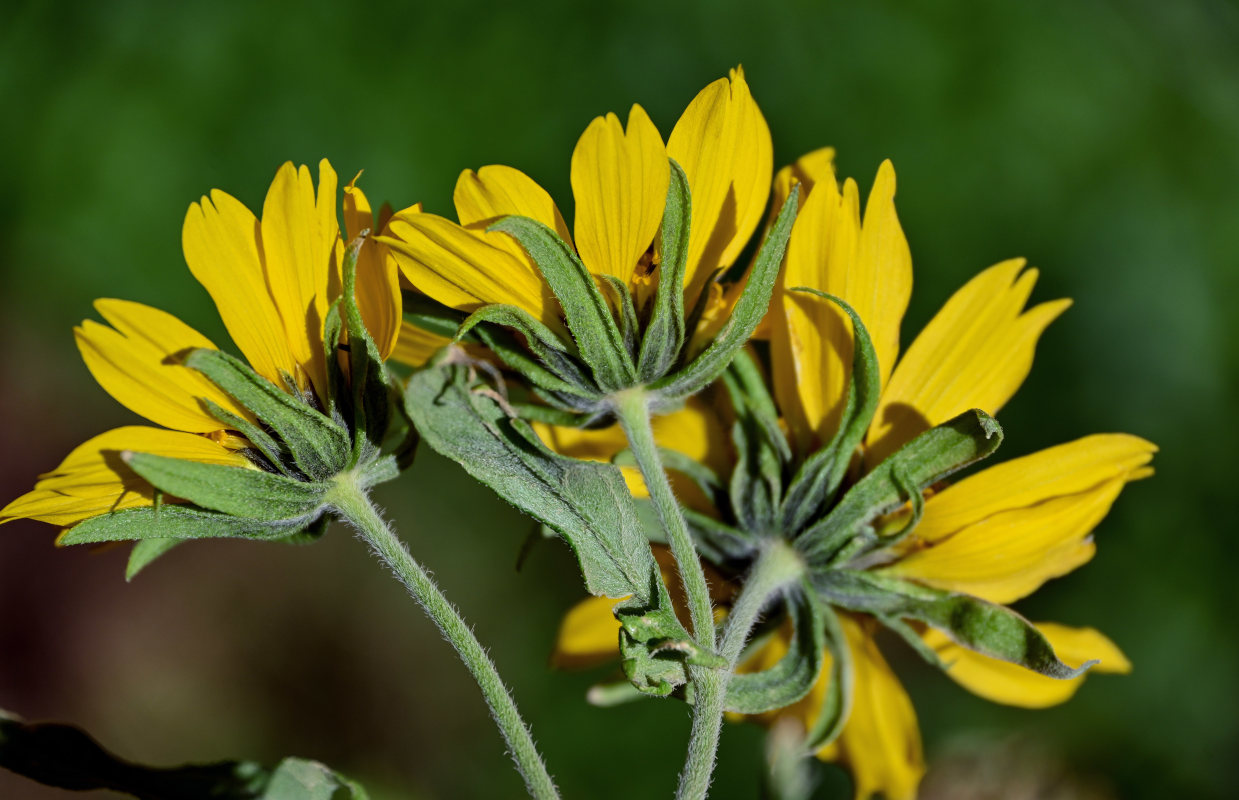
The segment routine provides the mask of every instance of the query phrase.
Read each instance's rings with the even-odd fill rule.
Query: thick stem
[[[492,662],[466,622],[441,592],[425,570],[411,555],[361,489],[349,477],[340,477],[330,495],[330,501],[340,516],[353,525],[359,534],[391,569],[455,649],[479,686],[531,797],[541,800],[556,800],[559,796],[553,781],[540,757],[530,732]]]
[[[647,396],[642,388],[635,387],[616,393],[613,397],[615,414],[625,433],[662,525],[664,529],[687,596],[694,638],[704,648],[713,652],[715,644],[713,611],[706,578],[679,505],[674,495],[662,464],[652,430]]]
[[[734,667],[753,627],[765,607],[788,586],[799,580],[804,573],[805,565],[799,554],[791,546],[781,539],[771,539],[766,542],[760,554],[745,578],[742,591],[730,609],[719,652],[726,659],[729,669]]]
[[[723,717],[726,691],[729,675],[726,671],[702,667],[690,667],[690,675],[694,689],[694,710],[687,757],[682,771],[676,796],[677,800],[703,800],[707,797],[713,773]]]

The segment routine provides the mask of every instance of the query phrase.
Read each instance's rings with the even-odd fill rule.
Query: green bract
[[[765,315],[797,210],[798,192],[791,192],[760,246],[743,293],[721,330],[699,354],[690,351],[692,336],[709,292],[708,284],[694,302],[695,312],[685,316],[684,282],[692,203],[687,179],[679,165],[671,160],[668,194],[658,240],[657,287],[650,298],[638,305],[628,284],[609,276],[593,276],[570,246],[550,228],[528,217],[506,216],[488,229],[514,236],[535,263],[560,305],[569,337],[564,337],[523,310],[511,305],[486,305],[466,318],[455,334],[458,341],[472,332],[510,368],[523,375],[539,399],[559,414],[531,411],[530,415],[563,424],[588,425],[613,415],[615,393],[644,386],[652,410],[670,409],[719,377]],[[504,335],[505,330],[521,334],[520,343]]]

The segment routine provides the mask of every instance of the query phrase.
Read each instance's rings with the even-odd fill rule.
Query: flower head
[[[345,274],[346,249],[337,218],[337,178],[329,162],[321,161],[317,190],[308,168],[283,164],[269,189],[260,220],[235,198],[217,189],[190,206],[183,227],[184,254],[191,272],[210,294],[233,341],[248,360],[249,367],[220,353],[212,341],[166,312],[135,302],[103,298],[94,305],[107,324],[86,320],[74,331],[78,347],[91,374],[119,403],[161,427],[133,425],[106,432],[79,446],[53,471],[43,476],[33,491],[11,502],[0,514],[0,522],[26,517],[65,527],[108,513],[153,506],[166,496],[131,464],[134,454],[276,474],[296,481],[322,477],[297,445],[281,439],[268,414],[275,408],[330,426],[340,404],[336,344],[344,327],[335,304],[350,280],[356,287],[352,298],[382,358],[393,350],[402,318],[396,266],[378,242],[368,238],[352,251],[357,278]],[[345,237],[355,237],[375,226],[369,204],[355,181],[344,188]],[[167,491],[166,497],[175,503],[181,496]]]
[[[698,428],[732,426],[735,449],[730,473],[691,477],[715,503],[708,514],[686,511],[703,553],[731,575],[741,576],[771,538],[792,542],[810,569],[813,601],[825,605],[828,641],[815,679],[793,704],[760,715],[800,719],[818,756],[849,763],[860,799],[880,792],[891,798],[913,797],[924,768],[913,706],[873,640],[876,629],[885,624],[964,687],[994,702],[1037,708],[1065,701],[1080,687],[1083,666],[1123,673],[1131,667],[1117,647],[1094,629],[1028,622],[1001,607],[1089,561],[1095,549],[1091,534],[1127,482],[1148,476],[1154,445],[1126,434],[1094,435],[981,470],[953,484],[944,476],[994,451],[1002,433],[992,419],[1027,377],[1038,336],[1070,303],[1064,299],[1024,308],[1037,275],[1017,259],[988,268],[956,293],[898,359],[900,323],[912,289],[910,253],[894,209],[895,173],[889,162],[882,164],[863,213],[856,182],[835,180],[831,152],[819,150],[776,176],[775,196],[799,183],[802,201],[765,331],[769,339],[771,397],[757,362],[741,354],[726,380],[731,410],[720,411],[702,403],[680,413],[715,417]],[[615,623],[593,599],[566,619],[557,647],[563,661],[586,661]],[[790,622],[750,646],[741,673],[762,673],[788,657],[799,635]],[[1010,644],[1008,634],[1038,642],[1030,651]]]

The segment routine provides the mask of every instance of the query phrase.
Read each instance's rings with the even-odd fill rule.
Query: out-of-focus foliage
[[[205,292],[191,279],[180,252],[180,225],[189,202],[220,186],[256,208],[278,164],[330,157],[343,174],[365,168],[361,183],[372,198],[446,212],[457,172],[497,161],[525,169],[559,198],[568,198],[568,160],[576,137],[593,116],[640,101],[665,133],[695,91],[740,61],[773,129],[778,164],[824,144],[838,147],[840,171],[867,182],[884,156],[899,169],[898,206],[919,282],[904,330],[905,342],[964,279],[1001,258],[1022,254],[1044,270],[1037,297],[1073,296],[1077,303],[1045,336],[1030,380],[1002,414],[1005,458],[1095,431],[1129,431],[1159,443],[1158,476],[1129,490],[1098,530],[1095,563],[1044,588],[1022,612],[1105,629],[1135,663],[1132,676],[1091,681],[1071,704],[1042,713],[1000,708],[971,697],[891,641],[892,662],[913,689],[930,756],[954,754],[927,786],[965,785],[981,741],[1018,734],[1025,749],[1100,797],[1228,796],[1237,790],[1239,644],[1233,634],[1233,459],[1239,428],[1226,422],[1239,374],[1239,333],[1232,305],[1239,289],[1239,9],[1225,2],[864,3],[637,2],[525,4],[9,3],[0,19],[0,278],[1,500],[16,496],[79,440],[133,418],[96,388],[77,356],[70,331],[98,296],[120,296],[169,309],[222,344],[226,339]],[[309,550],[205,542],[179,548],[126,586],[123,551],[53,551],[48,527],[18,522],[0,529],[0,703],[30,719],[67,719],[144,763],[277,758],[288,752],[325,761],[364,781],[375,797],[514,796],[520,789],[472,686],[439,636],[341,528]],[[650,785],[621,790],[655,797],[672,787],[689,719],[682,706],[657,702],[597,710],[578,699],[602,673],[550,673],[544,665],[559,613],[580,595],[569,552],[554,543],[533,550],[520,574],[512,567],[531,524],[446,463],[427,455],[411,474],[377,495],[497,658],[568,796],[605,797],[621,785],[597,780],[607,761],[653,730],[662,744],[642,750]],[[716,797],[754,797],[763,745],[756,728],[730,726],[724,737]],[[0,796],[58,796],[1,774]],[[487,580],[463,580],[477,551],[491,554]],[[818,797],[846,791],[842,777],[827,771]]]

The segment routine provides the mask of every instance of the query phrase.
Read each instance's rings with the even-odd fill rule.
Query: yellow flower
[[[328,391],[323,325],[331,302],[341,293],[344,246],[337,215],[337,177],[328,161],[320,161],[317,192],[307,166],[282,165],[265,198],[261,221],[239,201],[218,189],[190,206],[183,226],[183,248],[189,270],[210,294],[233,341],[257,373],[284,390],[321,404]],[[181,364],[178,356],[191,349],[217,347],[201,334],[166,312],[135,302],[103,298],[94,305],[107,324],[86,320],[74,333],[85,363],[99,384],[121,404],[159,426],[124,426],[96,436],[73,450],[56,469],[42,476],[34,489],[0,510],[0,523],[25,517],[65,527],[106,512],[152,505],[155,490],[123,464],[119,454],[129,451],[256,469],[244,452],[251,444],[210,414],[204,400],[253,423],[251,414],[198,372]],[[358,256],[357,300],[367,328],[385,358],[394,349],[401,320],[401,300],[395,263],[380,244],[368,238]],[[344,188],[343,208],[346,236],[352,237],[375,224],[367,199],[353,182]]]
[[[882,164],[862,216],[856,182],[835,180],[831,150],[812,153],[775,176],[776,205],[797,180],[803,199],[767,324],[775,400],[798,452],[805,456],[830,441],[842,416],[852,364],[853,335],[850,321],[834,303],[790,289],[806,287],[839,296],[857,311],[870,334],[878,360],[883,391],[855,468],[860,475],[921,432],[975,407],[994,414],[1010,399],[1028,374],[1038,336],[1070,303],[1062,299],[1024,309],[1037,275],[1018,259],[985,270],[959,290],[916,338],[898,364],[899,328],[911,291],[911,259],[894,207],[895,173],[889,162]],[[888,562],[870,567],[882,573],[1004,604],[1023,598],[1047,581],[1086,563],[1096,548],[1090,535],[1127,482],[1148,476],[1155,446],[1133,435],[1107,434],[1090,436],[982,470],[954,484],[928,493],[919,525]],[[854,667],[853,707],[841,737],[818,752],[821,759],[846,761],[852,771],[858,799],[880,792],[892,800],[913,797],[925,767],[912,703],[873,642],[871,618],[846,614],[840,617]],[[1033,708],[1065,702],[1084,679],[1057,680],[964,649],[935,629],[922,631],[925,644],[939,654],[950,678],[991,701]],[[1098,672],[1127,672],[1131,665],[1116,646],[1096,630],[1036,622],[1062,661],[1071,666],[1099,658]],[[556,648],[582,662],[608,644],[614,653],[614,623],[608,603],[592,598],[567,615]],[[811,728],[822,706],[831,675],[827,666],[806,698],[765,718],[793,716]],[[786,637],[774,636],[741,666],[755,672],[775,664],[786,650]]]
[[[685,281],[686,295],[692,303],[715,271],[731,266],[761,220],[770,190],[772,147],[768,127],[752,98],[741,69],[709,85],[689,104],[666,143],[642,107],[633,105],[625,127],[614,113],[593,120],[580,138],[572,155],[570,175],[577,215],[571,232],[550,195],[523,172],[497,164],[461,173],[453,196],[459,223],[432,214],[400,212],[390,220],[390,236],[382,239],[391,247],[406,279],[417,289],[447,307],[469,312],[490,304],[511,304],[524,310],[553,328],[561,328],[558,304],[535,264],[513,237],[503,233],[486,233],[486,228],[505,215],[521,215],[541,222],[575,248],[584,264],[595,276],[612,276],[627,285],[638,302],[648,296],[658,255],[653,249],[663,214],[669,183],[669,156],[685,170],[692,198],[692,216]]]

